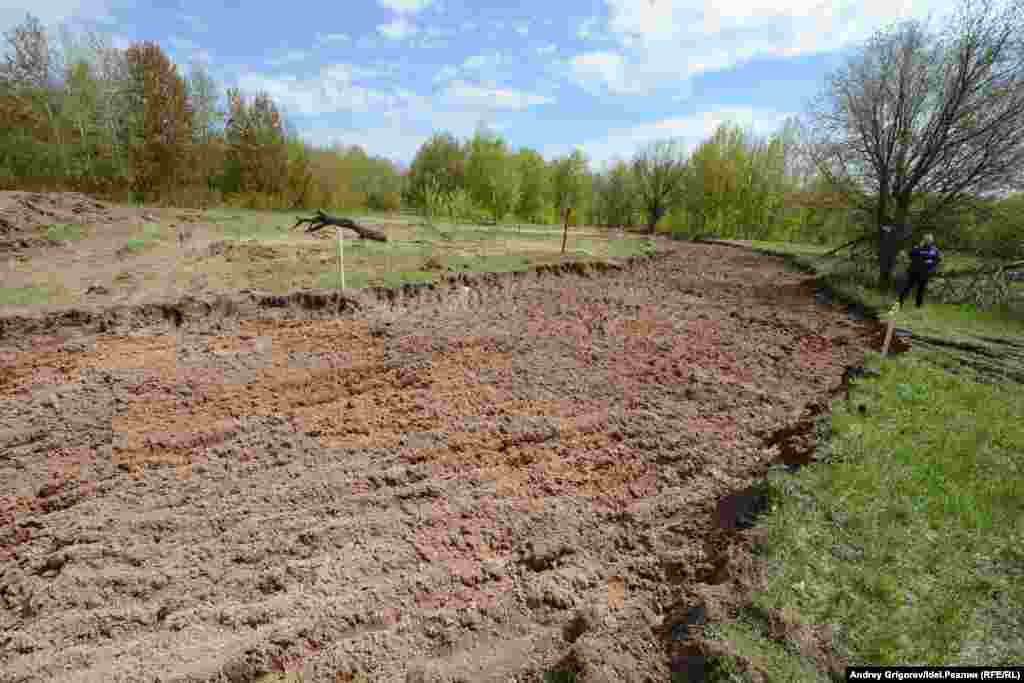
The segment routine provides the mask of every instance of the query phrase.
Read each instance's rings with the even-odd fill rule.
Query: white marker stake
[[[345,290],[344,262],[343,251],[343,242],[344,240],[341,227],[337,228],[338,250],[339,275],[340,283],[340,288]]]

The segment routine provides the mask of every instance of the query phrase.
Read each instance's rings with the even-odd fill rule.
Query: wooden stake
[[[572,207],[566,209],[565,214],[564,220],[563,237],[561,249],[561,253],[564,254],[566,250],[567,237],[570,217],[572,211]]]
[[[882,352],[883,357],[887,356],[893,334],[896,320],[896,315],[900,308],[899,302],[895,302],[889,313],[889,319],[884,340]]]

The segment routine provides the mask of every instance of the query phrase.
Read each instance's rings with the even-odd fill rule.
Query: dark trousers
[[[916,298],[916,303],[917,307],[922,307],[925,292],[930,274],[912,271],[908,271],[907,280],[900,294],[900,304],[902,305],[906,296],[915,286],[917,287]]]

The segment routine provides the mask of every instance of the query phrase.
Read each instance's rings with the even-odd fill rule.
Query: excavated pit
[[[759,255],[712,245],[682,245],[666,257],[634,260],[624,267],[566,266],[523,274],[452,279],[442,285],[338,294],[303,292],[281,298],[264,294],[0,319],[0,681],[253,681],[266,672],[303,671],[307,680],[346,680],[358,672],[380,681],[542,681],[550,671],[572,671],[580,682],[668,680],[676,660],[664,642],[676,624],[669,613],[687,587],[722,579],[724,548],[757,511],[755,484],[795,437],[785,431],[813,416],[878,338],[877,322],[850,320],[842,309],[815,301],[813,280]]]

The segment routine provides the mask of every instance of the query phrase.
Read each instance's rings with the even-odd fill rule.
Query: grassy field
[[[337,243],[332,228],[324,240],[295,229],[296,212],[262,211],[221,208],[208,211],[120,207],[116,218],[96,225],[53,225],[44,230],[50,247],[9,259],[0,293],[0,306],[16,308],[73,306],[84,301],[101,301],[94,295],[85,295],[91,286],[105,288],[112,303],[136,303],[151,295],[160,298],[251,289],[281,294],[299,290],[339,287]],[[430,282],[455,273],[501,272],[525,270],[538,265],[568,261],[612,260],[653,252],[655,243],[645,237],[587,228],[571,228],[565,255],[561,253],[562,232],[554,226],[520,225],[475,226],[438,222],[429,224],[414,215],[360,215],[358,221],[384,231],[390,240],[385,243],[359,239],[347,230],[344,245],[345,287],[352,288]]]
[[[502,272],[525,270],[535,265],[571,260],[597,260],[623,258],[651,252],[654,247],[649,240],[631,235],[610,237],[606,234],[593,230],[571,232],[566,253],[561,255],[562,232],[545,226],[473,226],[442,223],[427,224],[415,218],[368,217],[362,220],[385,231],[389,238],[387,243],[356,239],[347,232],[344,247],[345,283],[350,289],[372,285],[395,286],[412,282],[429,282],[451,273]],[[238,260],[227,256],[225,262],[207,258],[208,271],[230,280],[244,279],[256,287],[277,290],[311,287],[332,288],[338,286],[336,239],[318,240],[289,229],[294,221],[292,214],[222,211],[211,213],[223,239],[235,244],[237,251],[247,255],[244,274],[239,272]]]
[[[822,462],[791,473],[780,469],[769,478],[770,511],[759,523],[762,542],[756,550],[768,577],[764,590],[751,596],[736,619],[715,625],[704,634],[729,646],[710,662],[710,681],[752,681],[752,669],[773,681],[821,681],[829,678],[801,643],[772,629],[770,615],[784,614],[787,622],[807,625],[807,632],[829,633],[828,650],[847,663],[886,665],[1006,665],[1024,662],[1024,459],[1024,392],[1020,385],[977,375],[942,348],[916,345],[912,353],[892,358],[870,357],[868,363],[880,376],[855,384],[848,399],[832,405],[830,440],[821,447]],[[1024,341],[1024,321],[1007,310],[983,311],[967,306],[932,304],[900,313],[899,325],[953,342],[991,338],[995,346]],[[755,245],[800,257],[827,274],[829,264],[819,259],[824,249],[800,245]],[[876,292],[860,300],[879,309],[892,299]],[[834,276],[833,282],[857,294],[850,282]]]

